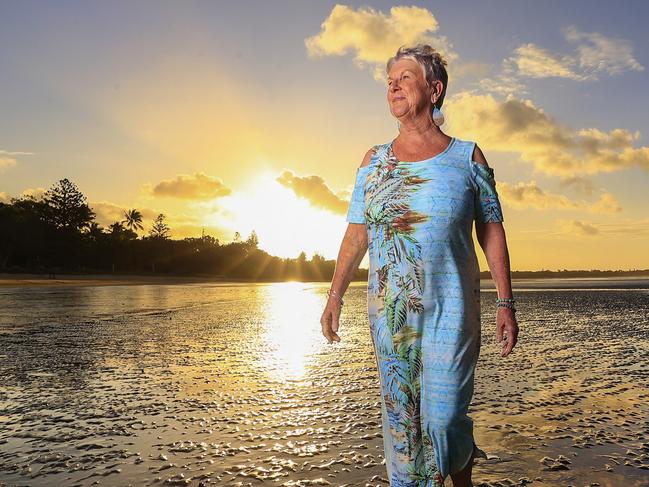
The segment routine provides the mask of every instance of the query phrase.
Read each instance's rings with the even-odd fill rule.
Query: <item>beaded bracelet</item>
[[[496,307],[504,307],[512,309],[513,312],[516,312],[516,309],[514,305],[516,301],[515,298],[511,297],[513,298],[496,298],[495,303],[496,301]]]
[[[496,303],[503,302],[508,302],[515,303],[515,298],[511,297],[513,298],[496,298]]]
[[[342,297],[338,292],[333,289],[329,289],[326,294],[329,298],[332,294],[336,296],[337,296],[340,301],[341,308],[344,304],[344,301]]]

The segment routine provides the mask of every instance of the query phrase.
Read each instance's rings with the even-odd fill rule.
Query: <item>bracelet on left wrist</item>
[[[329,298],[333,295],[339,299],[341,307],[344,305],[344,301],[341,295],[336,291],[332,288],[327,290],[327,293],[326,293]]]

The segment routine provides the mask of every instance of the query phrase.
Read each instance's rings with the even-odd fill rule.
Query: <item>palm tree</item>
[[[87,234],[94,239],[97,240],[104,234],[102,227],[96,222],[91,222],[89,228],[88,226]]]
[[[125,219],[121,222],[126,224],[126,228],[134,231],[138,230],[143,230],[142,219],[142,215],[137,209],[132,209],[128,211],[124,211]]]
[[[110,234],[117,237],[121,236],[124,232],[125,228],[122,222],[121,221],[117,221],[109,225]]]

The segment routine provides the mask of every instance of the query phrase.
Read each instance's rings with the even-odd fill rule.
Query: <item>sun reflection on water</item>
[[[278,380],[300,380],[304,378],[311,357],[322,344],[323,337],[320,332],[319,318],[324,304],[322,296],[313,290],[313,285],[290,281],[269,285],[266,290],[267,294],[265,298],[267,311],[266,325],[262,333],[260,343],[266,349],[262,356],[262,364],[271,378]]]

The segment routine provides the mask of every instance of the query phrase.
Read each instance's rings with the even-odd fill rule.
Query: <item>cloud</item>
[[[95,221],[102,226],[107,227],[117,221],[122,221],[125,219],[124,214],[125,211],[132,209],[132,206],[127,207],[108,201],[102,200],[104,201],[98,201],[90,202],[89,205],[96,214]],[[142,214],[143,220],[154,220],[160,212],[147,208],[136,208]]]
[[[607,236],[615,238],[623,237],[626,238],[646,238],[649,234],[649,218],[644,218],[633,220],[620,220],[609,223],[592,223],[579,220],[557,220],[561,234],[592,236]]]
[[[579,67],[585,71],[588,75],[596,79],[597,73],[605,73],[611,75],[618,75],[627,70],[643,71],[644,67],[633,57],[633,46],[629,40],[617,38],[609,38],[597,32],[587,33],[578,31],[576,27],[571,25],[565,28],[563,33],[567,40],[578,44],[575,48],[578,55]]]
[[[625,39],[609,38],[599,33],[586,33],[578,31],[575,26],[569,26],[563,29],[564,38],[571,44],[572,51],[566,54],[554,53],[533,43],[525,43],[515,48],[510,56],[503,58],[500,72],[494,76],[482,76],[477,83],[482,93],[493,93],[522,96],[528,94],[524,82],[525,78],[547,78],[554,77],[569,79],[580,82],[597,80],[600,74],[614,76],[629,70],[643,71],[644,67],[635,59],[631,42]]]
[[[603,193],[598,200],[594,203],[583,201],[574,201],[564,195],[546,191],[539,187],[536,182],[533,180],[529,182],[520,182],[514,185],[500,180],[497,184],[499,195],[505,204],[516,209],[522,209],[531,208],[541,210],[554,209],[565,210],[584,210],[595,213],[603,213],[607,214],[620,212],[622,209],[614,196],[610,193]]]
[[[516,94],[520,96],[528,94],[525,84],[520,81],[516,76],[510,74],[502,73],[495,77],[482,77],[478,82],[479,88],[480,86],[479,92],[484,93],[492,93],[507,96]]]
[[[388,15],[369,7],[361,7],[357,10],[347,6],[338,4],[332,10],[327,19],[323,22],[319,33],[304,40],[309,58],[346,55],[350,51],[354,52],[354,64],[360,68],[369,66],[376,80],[384,82],[386,77],[385,70],[386,59],[392,56],[401,45],[412,45],[420,42],[429,44],[442,54],[449,63],[458,57],[452,50],[452,45],[445,36],[436,36],[430,35],[439,29],[438,21],[428,9],[412,6],[393,6]]]
[[[500,180],[497,184],[499,196],[502,200],[510,206],[517,209],[533,208],[536,209],[576,209],[581,206],[564,195],[547,192],[543,190],[537,185],[535,181],[525,182],[519,182],[515,186]]]
[[[599,33],[589,33],[579,32],[575,26],[569,26],[563,29],[563,33],[566,40],[576,45],[572,54],[555,54],[532,43],[526,43],[514,49],[513,55],[503,60],[503,73],[536,78],[560,77],[578,81],[597,80],[599,74],[618,75],[628,70],[643,71],[644,67],[635,59],[631,42],[627,40],[608,38]]]
[[[22,191],[22,192],[17,198],[19,199],[23,197],[32,197],[37,200],[41,199],[46,191],[46,189],[41,187],[36,188],[28,188]],[[0,201],[6,203],[10,203],[11,197],[8,193],[4,192],[0,192]]]
[[[47,190],[46,189],[42,187],[37,187],[39,188],[28,188],[24,190],[21,194],[21,196],[25,196],[32,197],[37,200],[41,199],[44,195]]]
[[[575,72],[570,66],[575,64],[575,59],[569,56],[558,56],[554,55],[547,50],[539,47],[531,43],[527,43],[516,48],[513,55],[503,60],[504,71],[535,78],[558,77],[568,78],[576,80],[581,80],[588,78]]]
[[[231,189],[225,186],[221,180],[201,173],[196,173],[192,175],[187,175],[181,174],[172,179],[164,180],[153,187],[149,184],[142,185],[144,191],[158,197],[168,197],[203,200],[217,198],[231,194]]]
[[[496,100],[493,96],[463,92],[449,98],[447,110],[449,122],[465,137],[479,141],[481,149],[517,153],[522,161],[532,164],[535,171],[549,175],[571,178],[600,173],[606,173],[636,167],[649,171],[649,147],[634,148],[632,143],[640,138],[640,133],[618,128],[606,132],[595,128],[574,129],[555,120],[530,100],[520,99],[510,95],[503,101]]]
[[[15,166],[17,162],[15,157],[23,155],[34,155],[30,152],[8,151],[4,150],[0,150],[0,172],[7,168]]]
[[[337,195],[332,192],[321,177],[315,175],[302,177],[296,176],[291,170],[285,170],[276,180],[284,186],[292,190],[297,196],[308,200],[313,206],[323,208],[333,212],[341,214],[346,212],[349,204],[349,200],[342,199]]]
[[[599,229],[595,226],[591,224],[577,220],[561,220],[559,223],[562,232],[567,234],[574,235],[594,236],[599,234]]]
[[[588,178],[581,176],[568,176],[560,179],[559,184],[563,187],[572,187],[578,191],[584,194],[588,195],[592,195],[594,191],[593,183]]]
[[[191,213],[174,213],[135,206],[138,211],[142,214],[144,230],[139,230],[137,233],[144,235],[148,234],[152,224],[156,217],[161,213],[165,215],[165,221],[170,228],[170,236],[175,239],[181,239],[187,237],[200,237],[204,228],[206,235],[211,235],[223,240],[226,233],[223,229],[212,225],[204,225],[201,217]],[[133,208],[133,205],[125,206],[104,200],[90,203],[91,207],[96,214],[95,221],[105,228],[107,228],[115,222],[125,220],[124,211]]]
[[[649,236],[649,218],[642,218],[644,219],[618,221],[611,223],[600,223],[598,226],[602,233],[614,235],[614,236],[623,235],[629,237],[640,237]]]
[[[587,207],[588,211],[595,213],[617,213],[623,210],[622,209],[614,195],[608,192],[604,192],[596,202],[592,204]]]

